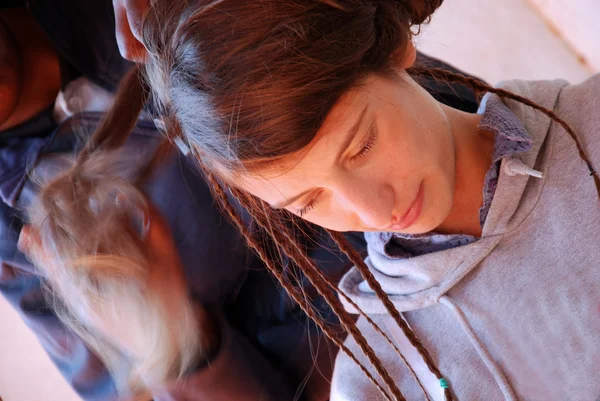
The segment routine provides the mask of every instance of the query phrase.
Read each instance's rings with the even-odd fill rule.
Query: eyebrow
[[[350,145],[355,137],[368,109],[368,103],[363,109],[360,114],[353,126],[349,130],[337,156],[335,160],[339,160],[344,153]],[[297,195],[271,206],[276,209],[282,209],[292,204],[309,193],[314,191],[316,189],[309,189]]]
[[[357,133],[368,109],[368,103],[361,112],[354,125],[350,128],[343,144],[340,148],[336,159],[338,161],[351,144]]]
[[[309,189],[297,195],[283,201],[274,205],[272,205],[272,208],[277,209],[281,209],[285,208],[291,204],[292,204],[309,193],[314,191],[314,189]]]

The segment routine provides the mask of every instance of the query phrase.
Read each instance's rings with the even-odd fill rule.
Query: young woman
[[[434,399],[442,394],[446,399],[535,400],[596,399],[600,392],[594,371],[600,361],[598,307],[600,300],[594,235],[599,222],[596,141],[599,77],[577,86],[562,82],[509,82],[496,89],[471,79],[441,70],[425,70],[414,65],[413,27],[427,20],[441,1],[344,0],[243,2],[223,1],[157,2],[149,9],[142,26],[142,40],[148,51],[145,70],[169,138],[186,146],[204,169],[222,206],[293,299],[340,348],[331,395],[332,400]],[[339,294],[347,310],[362,315],[356,323],[332,293],[334,285],[299,247],[289,223],[296,215],[326,228],[357,266],[343,280]],[[258,239],[252,234],[230,204],[226,186],[251,213],[257,226],[274,240],[282,254],[291,258],[331,306],[351,336],[342,344]],[[418,85],[423,75],[458,81],[486,94],[478,114],[468,114],[439,104]],[[339,232],[354,230],[368,232],[369,258],[364,262]],[[121,108],[107,122],[113,130],[124,129],[133,115]],[[437,390],[429,385],[431,377],[438,381]]]
[[[245,230],[222,189],[227,186],[251,212],[255,220],[297,264],[328,301],[351,336],[341,346],[333,382],[332,400],[410,399],[437,398],[442,392],[445,399],[533,400],[596,399],[600,394],[595,372],[600,361],[598,306],[600,302],[595,235],[600,219],[598,208],[598,118],[600,78],[595,76],[583,84],[510,81],[497,89],[443,70],[427,70],[415,65],[411,37],[442,1],[379,0],[283,1],[239,2],[238,1],[153,2],[143,23],[141,39],[147,50],[145,74],[163,113],[167,135],[185,143],[207,172],[224,208],[292,296],[328,334],[328,329],[264,251],[260,242]],[[296,246],[293,234],[283,223],[297,216],[326,228],[357,265],[342,281],[340,296],[347,310],[361,315],[356,325],[331,292],[333,285]],[[486,95],[477,114],[469,114],[439,104],[419,86],[423,75],[461,82]],[[366,231],[370,257],[363,262],[338,232]],[[438,390],[428,385],[431,377],[438,381]]]

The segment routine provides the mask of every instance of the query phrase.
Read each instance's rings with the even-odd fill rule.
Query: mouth
[[[408,228],[414,224],[419,218],[421,214],[422,210],[424,197],[424,193],[423,182],[421,182],[418,192],[413,201],[404,214],[400,218],[398,221],[396,221],[386,228],[386,230],[395,231],[399,231],[404,230]]]

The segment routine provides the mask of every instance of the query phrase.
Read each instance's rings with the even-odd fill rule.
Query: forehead
[[[330,176],[338,154],[349,132],[355,124],[361,113],[368,105],[372,94],[371,85],[365,84],[355,87],[340,98],[311,142],[304,148],[294,153],[290,154],[251,172],[237,173],[233,182],[237,186],[266,201],[272,205],[279,203],[304,191],[321,186],[322,182]]]

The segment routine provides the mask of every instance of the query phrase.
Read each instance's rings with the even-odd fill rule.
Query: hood
[[[521,167],[515,174],[500,173],[498,185],[482,231],[482,237],[474,243],[406,259],[391,258],[384,251],[382,242],[375,239],[382,233],[369,233],[365,235],[368,243],[368,256],[366,264],[396,307],[401,312],[423,308],[439,302],[440,298],[477,266],[498,244],[504,235],[518,228],[534,207],[543,187],[544,179],[534,178],[523,172],[529,167],[544,173],[547,166],[539,154],[551,124],[552,120],[544,114],[517,101],[501,99],[497,95],[489,93],[482,100],[483,107],[490,98],[495,98],[505,103],[521,122],[533,140],[533,145],[530,150],[510,159]],[[526,81],[515,80],[501,83],[498,87],[532,100],[539,105],[550,110],[554,109],[560,92],[568,83],[562,80],[548,81]],[[369,314],[387,314],[386,309],[367,284],[355,266],[342,279],[339,286],[363,311]],[[354,307],[342,299],[345,307],[350,313],[359,313]],[[501,171],[506,170],[507,165],[512,164],[503,159]]]

